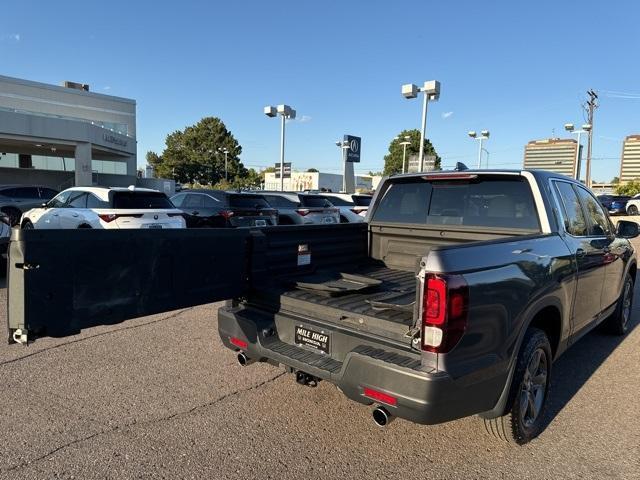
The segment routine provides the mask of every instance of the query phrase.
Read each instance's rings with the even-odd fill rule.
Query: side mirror
[[[616,231],[616,236],[629,239],[638,237],[640,235],[640,231],[638,223],[631,221],[620,220],[617,224]]]

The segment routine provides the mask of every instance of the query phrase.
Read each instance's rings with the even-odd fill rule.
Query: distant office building
[[[136,183],[136,102],[130,99],[90,92],[88,85],[64,82],[63,87],[8,77],[0,75],[0,183],[37,183],[60,189],[75,185],[85,186],[98,183],[124,186]]]
[[[291,171],[291,178],[284,178],[284,190],[291,191],[318,190],[323,188],[335,192],[341,192],[343,184],[343,176],[339,174],[316,172],[301,172]],[[368,191],[372,189],[372,177],[368,176],[355,176],[355,187],[356,191]],[[265,173],[265,190],[280,190],[280,179],[276,177],[276,173]]]
[[[621,162],[620,182],[626,182],[640,178],[640,135],[629,135],[624,139]]]
[[[535,140],[530,142],[525,146],[524,159],[524,169],[542,169],[576,178],[579,168],[579,162],[576,166],[576,157],[577,141],[572,139],[564,139],[554,138],[556,139]]]

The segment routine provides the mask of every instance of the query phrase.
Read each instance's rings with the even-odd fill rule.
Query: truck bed
[[[282,278],[279,282],[251,297],[251,303],[258,303],[261,308],[266,308],[272,311],[286,313],[330,323],[406,343],[408,339],[406,335],[414,322],[416,291],[416,278],[414,273],[386,267],[381,261],[369,260],[356,267],[319,270],[311,275],[307,274],[303,276]],[[379,285],[367,290],[331,296],[297,287],[295,282],[302,278],[306,281],[311,281],[315,278],[320,282],[327,277],[336,278],[342,273],[358,275],[381,281]],[[375,307],[369,302],[383,302],[389,304],[388,308],[381,308],[380,303]],[[405,304],[401,307],[393,306],[399,299]],[[388,296],[393,296],[392,301],[388,301]]]

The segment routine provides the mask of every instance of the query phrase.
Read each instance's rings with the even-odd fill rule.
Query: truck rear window
[[[112,208],[119,209],[174,209],[174,206],[164,193],[158,192],[115,191],[112,195]]]
[[[402,180],[389,186],[374,213],[372,222],[402,223],[430,225],[456,225],[480,227],[515,228],[539,231],[538,217],[530,187],[524,178],[518,176],[500,177],[481,178],[474,180],[428,181],[419,177]]]

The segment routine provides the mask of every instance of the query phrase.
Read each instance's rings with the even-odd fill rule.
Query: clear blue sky
[[[583,123],[581,104],[589,87],[600,92],[601,106],[596,113],[594,144],[594,180],[608,180],[618,174],[622,138],[640,131],[640,3],[636,1],[434,2],[330,1],[265,1],[193,2],[111,1],[107,2],[73,1],[58,2],[22,0],[3,3],[0,19],[0,74],[57,84],[66,79],[91,84],[94,91],[137,99],[139,164],[147,150],[162,151],[165,135],[209,115],[220,116],[243,146],[242,159],[246,166],[265,167],[279,160],[279,122],[261,114],[265,104],[288,103],[297,109],[299,120],[287,125],[287,158],[297,170],[314,166],[324,171],[339,171],[339,153],[333,142],[345,133],[363,136],[362,162],[355,171],[381,170],[389,141],[403,128],[419,128],[421,108],[419,100],[406,101],[400,94],[400,84],[438,78],[443,85],[440,101],[430,105],[427,133],[447,166],[462,160],[474,165],[477,145],[466,136],[467,130],[491,129],[489,148],[491,165],[507,168],[521,166],[524,144],[529,140],[563,134],[564,122]]]

